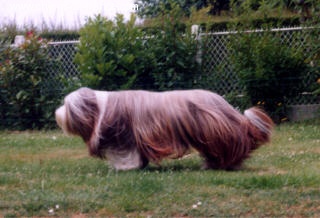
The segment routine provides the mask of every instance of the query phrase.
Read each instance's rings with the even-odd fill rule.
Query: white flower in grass
[[[201,203],[203,202],[199,201],[197,203],[192,205],[193,210],[194,209],[198,209],[197,208],[203,204]]]

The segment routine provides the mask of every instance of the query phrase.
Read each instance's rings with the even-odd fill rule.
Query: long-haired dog
[[[158,163],[165,157],[174,158],[182,157],[193,148],[198,151],[205,161],[205,167],[211,169],[221,169],[230,170],[239,168],[244,159],[248,158],[250,153],[261,145],[269,141],[273,126],[273,122],[264,112],[257,108],[251,108],[245,111],[243,115],[235,109],[220,96],[209,91],[201,90],[168,91],[164,92],[136,91],[97,91],[87,88],[81,88],[65,96],[64,105],[56,110],[56,120],[59,126],[67,133],[81,136],[88,148],[90,155],[101,158],[106,158],[116,170],[126,170],[145,167],[149,162]]]

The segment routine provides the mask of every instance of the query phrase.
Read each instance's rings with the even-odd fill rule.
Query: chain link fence
[[[217,32],[215,33],[202,33],[197,36],[200,43],[199,53],[198,53],[197,58],[201,63],[202,71],[207,81],[205,83],[201,88],[213,90],[221,95],[227,95],[231,93],[240,96],[244,93],[244,88],[240,84],[237,76],[233,69],[232,64],[229,58],[230,52],[228,46],[232,34],[238,34],[235,32]],[[52,67],[48,76],[48,90],[53,89],[59,91],[64,89],[65,84],[58,82],[57,77],[62,77],[70,79],[79,77],[79,73],[77,67],[74,62],[74,59],[79,41],[67,41],[63,42],[50,42],[50,53],[52,57],[60,59],[58,66]],[[297,49],[303,48],[306,55],[308,52],[308,48],[307,43],[309,31],[300,27],[296,28],[273,29],[272,32],[279,34],[284,44]],[[319,103],[319,98],[308,91],[305,91],[295,98],[289,100],[288,104],[314,104]],[[317,79],[315,74],[309,74],[304,78],[305,88],[315,83]],[[248,31],[248,33],[257,34],[262,31],[256,30],[258,31]],[[54,83],[50,83],[50,81],[55,81]]]
[[[48,80],[46,80],[45,87],[46,87],[44,91],[56,91],[62,93],[66,85],[62,82],[66,79],[79,78],[79,72],[77,66],[74,62],[74,58],[76,54],[79,41],[64,41],[60,42],[49,42],[49,50],[50,56],[58,62],[50,67],[49,71]]]
[[[209,76],[210,79],[208,88],[213,90],[222,95],[227,95],[231,93],[240,96],[244,91],[244,87],[242,87],[236,73],[233,68],[229,55],[234,51],[228,49],[228,43],[230,43],[231,37],[238,32],[219,32],[215,33],[203,33],[198,36],[202,44],[202,48],[200,52],[201,56],[202,71]],[[294,28],[271,29],[271,31],[279,37],[285,45],[294,49],[303,49],[306,59],[309,52],[308,42],[310,31],[304,28],[298,27]],[[300,95],[288,100],[287,104],[315,104],[319,103],[319,98],[311,93],[312,92],[306,90],[300,94]],[[317,81],[317,75],[314,73],[309,73],[303,79],[303,86],[308,88]],[[248,34],[259,34],[263,33],[263,30],[257,30],[253,31],[247,31]]]

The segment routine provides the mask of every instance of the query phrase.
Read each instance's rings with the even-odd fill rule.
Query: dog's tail
[[[255,127],[250,133],[256,143],[257,147],[262,144],[266,143],[270,141],[271,135],[273,128],[274,124],[272,120],[265,112],[260,109],[256,107],[253,107],[246,110],[245,110],[244,114],[248,119],[253,126]]]

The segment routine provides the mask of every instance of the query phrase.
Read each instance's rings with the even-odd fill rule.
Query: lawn
[[[88,157],[87,151],[82,141],[78,138],[64,136],[60,131],[32,132],[16,132],[0,131],[0,217],[28,217],[32,216],[39,217],[191,217],[320,217],[320,119],[308,122],[283,124],[276,127],[272,138],[272,142],[258,150],[245,163],[242,169],[238,171],[223,171],[201,170],[201,160],[195,152],[179,160],[172,160],[164,161],[161,166],[152,165],[143,170],[120,172],[109,169],[105,161]]]

